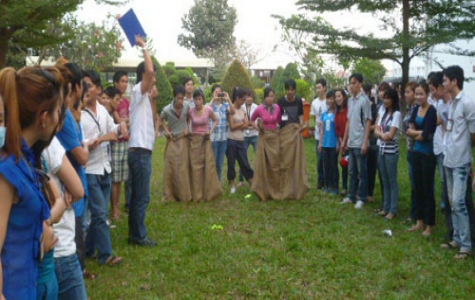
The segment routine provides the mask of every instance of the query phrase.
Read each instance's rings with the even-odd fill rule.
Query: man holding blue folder
[[[139,64],[137,68],[137,84],[133,87],[130,104],[130,132],[128,161],[131,186],[131,196],[129,212],[129,244],[145,247],[153,247],[157,245],[156,242],[148,238],[145,225],[145,216],[148,205],[150,201],[150,181],[152,169],[152,152],[155,141],[155,137],[154,116],[151,102],[149,97],[149,93],[153,88],[156,81],[155,76],[157,67],[153,63],[144,41],[140,36],[135,35],[135,44],[143,51],[144,61]]]

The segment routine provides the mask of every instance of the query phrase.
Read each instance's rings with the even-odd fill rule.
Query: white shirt
[[[379,121],[381,121],[381,119],[383,116],[386,110],[385,109],[384,104],[381,104],[378,110],[378,113],[377,114],[379,118]],[[379,146],[381,145],[381,140],[378,138],[376,143],[378,147]]]
[[[437,126],[436,131],[434,135],[433,146],[435,156],[436,155],[438,155],[444,152],[444,132],[442,124]],[[446,103],[441,99],[437,100],[439,101],[434,102],[433,106],[435,107],[437,111],[437,115],[441,118],[444,124],[446,124],[448,119],[448,115],[450,107],[450,103]]]
[[[130,105],[130,131],[129,148],[136,148],[134,147],[144,148],[152,151],[155,141],[155,133],[153,112],[149,97],[147,92],[142,95],[141,88],[141,82],[140,82],[134,86],[132,91]]]
[[[53,225],[55,236],[59,239],[55,247],[54,256],[55,258],[62,257],[66,257],[76,253],[75,234],[75,211],[71,208],[65,211],[59,223]],[[67,153],[55,136],[51,143],[43,152],[42,156],[45,161],[48,168],[48,173],[59,189],[60,189],[62,197],[64,195],[63,191],[64,187],[62,183],[56,175],[61,168],[64,156]]]
[[[317,98],[312,101],[310,114],[311,116],[315,116],[316,123],[315,134],[315,138],[316,140],[320,140],[320,129],[322,125],[321,117],[323,113],[327,111],[326,99],[321,99]]]
[[[452,130],[446,132],[446,154],[444,158],[444,166],[450,168],[462,167],[472,162],[471,139],[471,134],[475,133],[475,101],[467,96],[462,90],[451,103],[449,113],[449,121],[453,119]]]
[[[105,107],[98,102],[96,102],[96,107],[97,115],[92,111],[86,108],[82,113],[81,122],[83,129],[83,134],[84,140],[96,139],[105,134],[111,132],[118,132],[120,126],[115,124],[113,119],[110,115]],[[102,142],[99,147],[90,151],[89,157],[86,166],[86,174],[103,175],[106,173],[111,173],[111,169],[108,150],[109,142]]]
[[[252,102],[250,110],[248,112],[247,105],[248,104],[243,104],[241,107],[248,118],[248,122],[251,122],[251,117],[256,109],[257,109],[258,105]],[[250,129],[248,130],[244,130],[244,137],[247,137],[258,136],[258,131],[255,129]]]

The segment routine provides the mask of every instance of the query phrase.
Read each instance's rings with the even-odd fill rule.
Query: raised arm
[[[140,36],[136,35],[135,38],[136,45],[142,48],[144,59],[144,72],[141,83],[141,92],[143,96],[146,93],[151,90],[154,84],[155,75],[153,63],[150,55],[148,50],[146,48],[146,44],[144,40]]]

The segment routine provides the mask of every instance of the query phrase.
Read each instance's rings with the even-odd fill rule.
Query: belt
[[[152,154],[152,151],[151,150],[139,147],[130,147],[129,150],[130,152],[143,153]]]

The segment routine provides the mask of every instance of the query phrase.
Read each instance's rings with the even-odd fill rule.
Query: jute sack
[[[193,202],[210,201],[218,197],[223,193],[220,182],[217,175],[211,141],[208,135],[196,134],[192,134],[190,138],[189,147],[189,158],[191,174],[191,191]]]
[[[186,202],[191,201],[192,197],[191,192],[189,158],[189,141],[188,136],[181,134],[168,139],[167,140],[164,156],[165,160],[163,179],[163,200],[168,201],[181,201]]]

